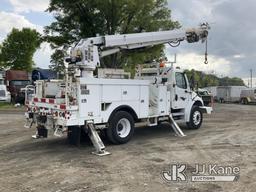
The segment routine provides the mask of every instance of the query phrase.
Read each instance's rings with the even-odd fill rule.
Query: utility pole
[[[253,87],[252,78],[252,69],[250,69],[250,76],[251,88]]]

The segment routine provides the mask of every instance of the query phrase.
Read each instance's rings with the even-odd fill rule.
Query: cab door
[[[174,89],[173,106],[171,106],[175,109],[179,109],[186,108],[186,107],[189,103],[189,99],[190,87],[189,87],[187,79],[185,73],[179,72],[175,72],[175,80]]]

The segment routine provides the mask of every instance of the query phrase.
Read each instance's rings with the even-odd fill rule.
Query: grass
[[[10,109],[15,107],[10,103],[4,102],[0,102],[0,109]]]
[[[0,110],[5,111],[3,110],[12,111],[24,111],[25,109],[24,105],[19,106],[21,107],[16,107],[11,103],[4,102],[0,102]]]

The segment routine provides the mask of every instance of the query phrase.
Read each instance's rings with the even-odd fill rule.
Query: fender
[[[111,112],[110,117],[109,115],[108,123],[109,121],[114,115],[117,111],[125,111],[129,113],[133,116],[134,120],[136,121],[138,120],[138,116],[135,111],[131,106],[127,105],[123,105],[119,106]]]
[[[195,96],[194,98],[188,107],[186,107],[185,112],[185,122],[189,122],[190,120],[190,116],[192,107],[195,105],[200,106],[204,106],[203,103],[202,99],[198,96]]]

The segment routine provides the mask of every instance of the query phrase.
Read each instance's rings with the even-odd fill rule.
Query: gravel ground
[[[157,127],[145,127],[136,129],[134,137],[129,143],[122,145],[112,145],[105,141],[106,147],[112,154],[108,156],[100,157],[92,155],[93,147],[89,142],[85,142],[79,148],[68,145],[66,138],[53,138],[34,140],[30,137],[36,130],[23,128],[24,120],[23,114],[17,111],[11,112],[0,111],[0,191],[6,192],[23,191],[32,191],[75,192],[90,191],[94,192],[109,191],[119,192],[126,191],[170,191],[174,192],[183,191],[187,192],[208,191],[254,192],[256,187],[256,152],[255,148],[256,140],[256,106],[247,106],[228,104],[216,104],[214,113],[210,116],[205,117],[203,127],[198,130],[184,130],[186,137],[182,138],[176,137],[167,123]],[[214,164],[240,167],[240,178],[235,182],[165,182],[161,176],[162,171],[167,170],[174,162],[181,163],[186,163],[188,170],[192,171],[195,164]]]

